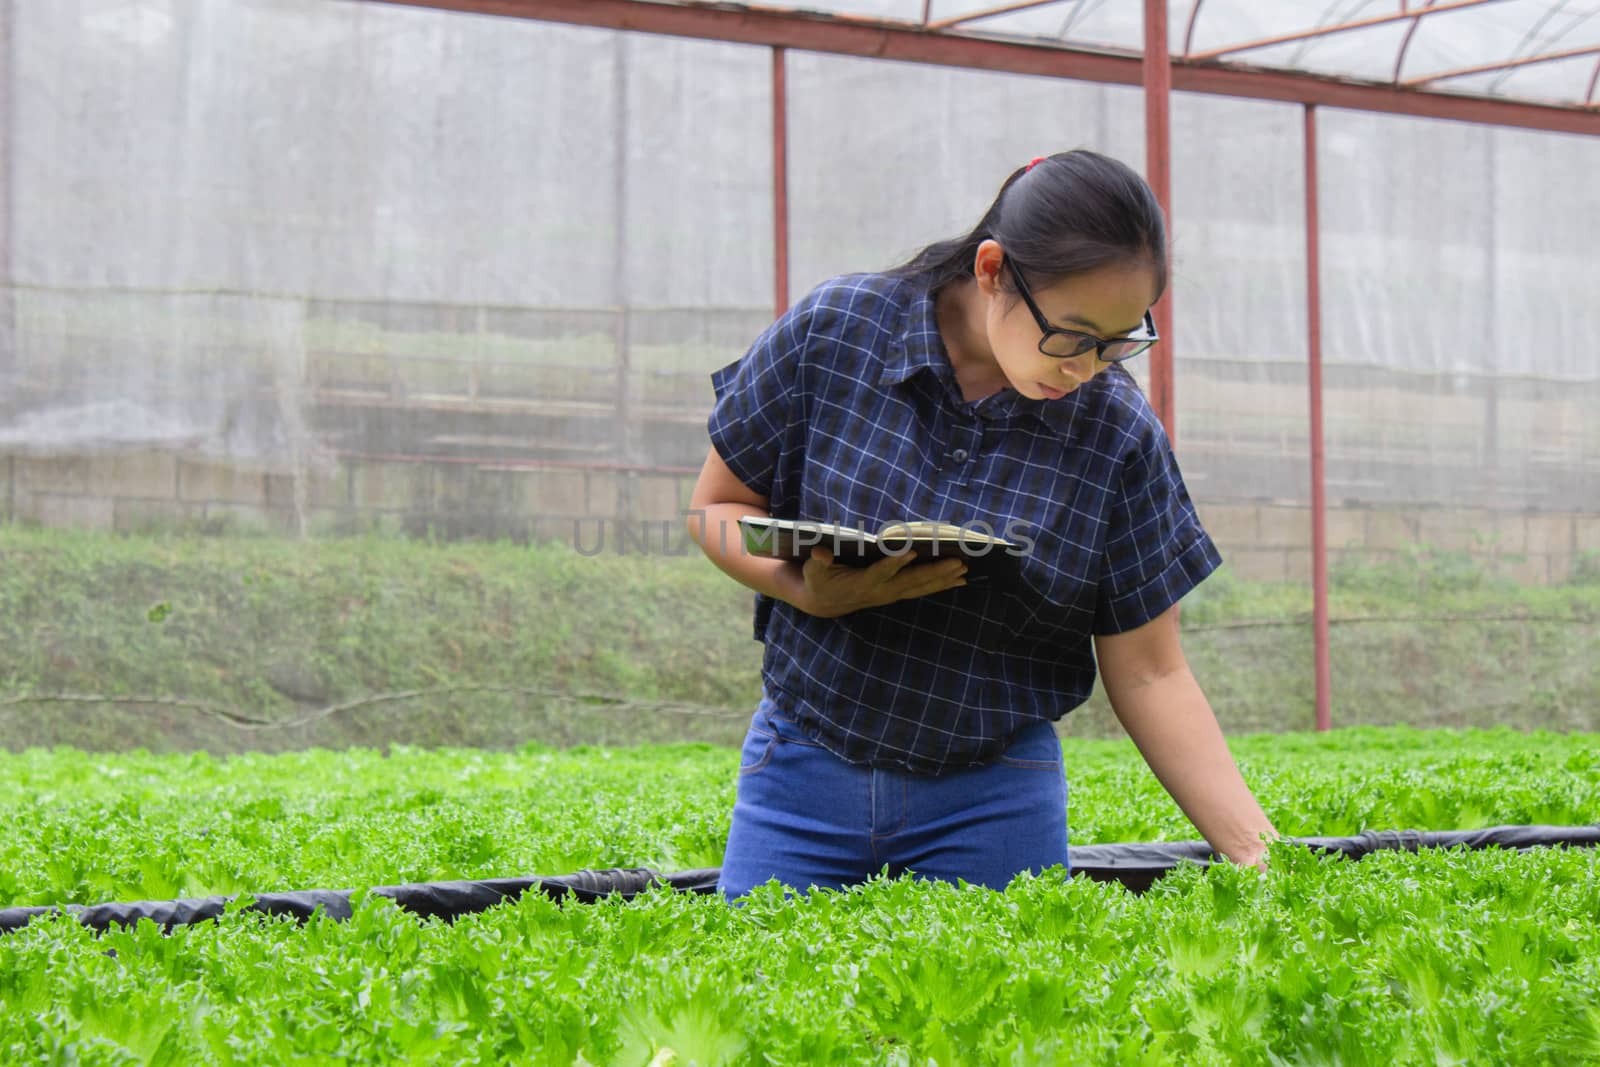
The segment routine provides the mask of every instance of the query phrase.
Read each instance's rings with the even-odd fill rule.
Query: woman
[[[1176,603],[1221,562],[1195,514],[1160,422],[1122,363],[1157,340],[1149,310],[1167,285],[1167,244],[1161,211],[1145,181],[1118,161],[1081,149],[1037,160],[1012,174],[978,225],[966,236],[931,246],[894,271],[840,277],[822,284],[769,328],[742,359],[715,372],[710,450],[691,501],[690,531],[716,566],[756,592],[755,636],[764,642],[763,693],[744,743],[737,798],[719,888],[733,898],[774,877],[790,888],[843,888],[880,872],[1004,887],[1017,873],[1067,865],[1066,786],[1054,721],[1089,698],[1098,668],[1117,716],[1161,782],[1218,853],[1239,864],[1261,866],[1274,829],[1241,777],[1179,644]],[[766,514],[876,529],[912,518],[1025,532],[1014,581],[966,584],[961,561],[892,556],[864,569],[836,564],[823,546],[802,564],[743,553],[737,518]]]

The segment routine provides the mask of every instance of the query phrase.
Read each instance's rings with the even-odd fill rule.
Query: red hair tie
[[[1029,172],[1041,162],[1049,157],[1035,157],[1029,164],[1025,171],[1025,173]]]

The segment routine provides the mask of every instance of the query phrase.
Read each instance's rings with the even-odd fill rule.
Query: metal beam
[[[931,32],[912,22],[890,22],[704,3],[662,3],[639,0],[355,0],[367,2],[511,17],[753,45],[780,46],[824,53],[1135,86],[1142,83],[1140,58],[1133,54],[1071,48],[1055,42],[991,38]],[[1584,107],[1514,101],[1414,89],[1327,76],[1211,63],[1197,64],[1173,60],[1174,90],[1569,133],[1600,135],[1600,113]]]
[[[1411,24],[1408,28],[1397,52],[1394,68],[1391,80],[1395,83],[1399,84],[1405,59],[1420,23],[1420,15],[1412,18]],[[1432,7],[1436,0],[1426,0],[1426,7]],[[1406,6],[1404,0],[1402,0],[1402,12]]]
[[[1416,89],[1379,83],[1254,68],[1190,67],[1174,63],[1174,89],[1185,91],[1269,100],[1488,125],[1600,136],[1600,114],[1579,105],[1543,104]]]
[[[775,319],[780,318],[789,309],[789,220],[787,151],[788,147],[786,49],[775,46],[772,50],[772,96],[773,112],[772,129],[774,194],[773,198],[774,246]]]
[[[632,116],[632,74],[630,52],[638,40],[620,35],[612,39],[614,112],[611,119],[615,157],[610,178],[616,225],[612,235],[613,272],[612,297],[619,311],[616,320],[616,371],[618,387],[615,397],[615,444],[620,461],[637,464],[641,457],[641,426],[636,413],[640,394],[633,372],[632,292],[630,284],[629,257],[631,223],[629,145]],[[633,515],[638,481],[630,477],[619,484],[618,509],[621,515]]]
[[[1187,22],[1184,40],[1183,56],[1187,58],[1191,55],[1193,38],[1203,0],[1194,0]]]
[[[926,24],[930,30],[941,30],[978,20],[1066,2],[1068,0],[1015,0],[1013,2],[987,9],[980,10]]]
[[[1170,96],[1172,73],[1168,39],[1167,0],[1144,0],[1143,31],[1145,50],[1143,62],[1146,141],[1146,178],[1165,216],[1170,243],[1174,228],[1171,197]],[[1173,445],[1176,441],[1174,385],[1173,287],[1170,283],[1152,311],[1160,341],[1151,351],[1151,401]]]
[[[1329,629],[1326,492],[1321,331],[1320,244],[1316,119],[1315,108],[1308,104],[1304,110],[1304,161],[1308,333],[1308,370],[1310,457],[1311,464],[1314,661],[1316,730],[1325,731],[1331,728],[1331,657]]]
[[[1420,11],[1407,11],[1364,19],[1259,39],[1198,53],[1188,54],[1186,58],[1197,61],[1209,60],[1244,51],[1322,37],[1353,30],[1361,29],[1474,7],[1504,0],[1452,0]]]
[[[0,0],[0,387],[13,387],[12,378],[19,376],[22,363],[17,346],[16,292],[13,286],[16,262],[15,239],[17,218],[16,171],[18,108],[16,100],[19,84],[20,53],[16,38],[18,21],[13,0]],[[14,490],[9,484],[4,499],[0,499],[0,516],[14,518]]]
[[[684,2],[655,2],[651,0],[353,0],[559,23],[770,47],[778,46],[821,53],[1129,85],[1141,84],[1138,54],[1069,48],[1048,39],[1029,41],[932,32],[914,22],[881,20],[688,0]]]
[[[1446,79],[1510,69],[1541,63],[1600,54],[1600,46],[1589,46],[1560,52],[1543,54],[1500,62],[1450,70],[1405,80],[1402,84],[1408,86],[1416,86]]]

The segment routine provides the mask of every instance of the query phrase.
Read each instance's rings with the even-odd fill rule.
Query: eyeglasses
[[[1004,256],[1001,265],[1009,267],[1019,292],[1042,332],[1038,348],[1042,354],[1056,358],[1072,358],[1094,350],[1099,360],[1111,363],[1121,362],[1138,355],[1150,348],[1159,338],[1151,313],[1147,309],[1139,335],[1107,339],[1083,332],[1053,326],[1038,307],[1016,267]]]

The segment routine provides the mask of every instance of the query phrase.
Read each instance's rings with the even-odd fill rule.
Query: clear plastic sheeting
[[[1308,72],[1382,83],[1416,84],[1444,91],[1521,100],[1566,103],[1600,102],[1600,96],[1591,95],[1600,46],[1600,0],[1499,0],[1469,5],[1456,0],[1273,0],[1175,0],[1168,5],[1169,49],[1175,57],[1213,58],[1254,67]],[[1126,0],[1049,0],[1029,6],[1003,0],[931,0],[926,9],[928,24],[940,29],[993,36],[1048,39],[1082,48],[1138,53],[1143,51],[1143,4]],[[759,6],[923,24],[924,7],[921,0],[776,0]],[[1363,26],[1310,37],[1307,32],[1355,23]],[[1459,73],[1486,65],[1501,68],[1480,73]],[[1548,61],[1528,62],[1546,56],[1561,56]]]
[[[1280,69],[1294,69],[1381,82],[1421,83],[1432,89],[1527,100],[1583,101],[1595,62],[1595,54],[1515,67],[1474,76],[1422,81],[1436,75],[1600,46],[1600,4],[1590,0],[1504,0],[1426,15],[1429,4],[1357,0],[1331,4],[1318,0],[1257,4],[1242,0],[1202,0],[1188,51],[1202,53],[1341,23],[1360,22],[1404,13],[1421,16],[1380,23],[1352,30],[1224,55],[1228,61]],[[1170,7],[1176,30],[1185,30],[1193,4],[1183,3]],[[1174,55],[1186,51],[1176,32],[1172,44]]]
[[[745,345],[771,317],[770,61],[766,51],[371,4],[89,0],[12,5],[8,322],[0,353],[0,451],[39,456],[154,448],[287,473],[315,471],[342,453],[542,455],[557,459],[643,460],[646,446],[622,431],[640,406],[699,403],[705,369]]]
[[[0,350],[0,453],[46,458],[157,449],[292,478],[297,501],[341,462],[450,458],[463,466],[526,461],[693,471],[704,457],[709,371],[739,356],[773,314],[772,50],[379,4],[192,0],[24,2],[11,6],[7,303]],[[1599,141],[1323,109],[1320,142],[1328,464],[1331,499],[1367,503],[1566,508],[1592,506],[1600,474],[1600,424],[1584,416],[1600,399]],[[1177,396],[1184,469],[1201,499],[1308,500],[1303,112],[1294,105],[1177,94],[1172,112]],[[788,67],[790,298],[835,273],[883,268],[972,224],[1010,170],[1034,155],[1082,145],[1143,166],[1143,95],[1135,88],[789,52]],[[1478,54],[1439,35],[1481,31],[1512,48],[1504,19],[1524,16],[1542,44],[1592,6],[1512,2],[1430,17],[1415,41],[1470,63]],[[1212,1],[1197,21],[1195,48],[1325,19],[1375,16],[1380,5],[1266,7]],[[1069,39],[1131,46],[1138,6],[1080,0],[973,24],[988,29],[1053,18]],[[921,3],[861,3],[839,13],[921,20]],[[1363,31],[1305,45],[1307,58],[1355,41]],[[970,9],[939,0],[934,19]],[[1600,28],[1593,17],[1559,43]]]
[[[791,302],[834,274],[885,269],[975,224],[1008,174],[1035,156],[1084,146],[1145,169],[1145,99],[1141,88],[628,32],[359,0],[17,0],[0,6],[0,79],[6,84],[0,224],[0,586],[0,737],[7,746],[56,743],[271,749],[403,738],[509,747],[529,735],[582,744],[626,738],[738,740],[760,666],[744,592],[727,583],[732,611],[629,584],[669,553],[703,565],[682,516],[707,453],[712,371],[740,358],[776,313],[780,240]],[[1328,562],[1337,586],[1391,589],[1394,579],[1592,584],[1600,562],[1600,183],[1600,139],[1317,107]],[[1203,587],[1231,612],[1229,582],[1273,584],[1260,615],[1185,626],[1235,721],[1255,729],[1310,724],[1311,471],[1304,109],[1299,104],[1178,92],[1170,100],[1176,455],[1203,519],[1231,566]],[[1337,720],[1469,725],[1479,706],[1510,721],[1579,726],[1594,706],[1590,608],[1496,629],[1436,600],[1413,619],[1333,619],[1334,659],[1350,664]],[[1595,4],[1504,1],[1423,18],[1403,74],[1584,45],[1600,21]],[[951,33],[1029,34],[1137,54],[1139,3],[1075,0],[961,25]],[[1398,10],[1397,4],[1205,2],[1189,50]],[[1394,25],[1223,58],[1367,75],[1338,57],[1395,37]],[[916,24],[978,9],[952,0],[780,5]],[[780,195],[774,171],[775,63],[782,54],[788,179]],[[457,569],[442,557],[482,550],[557,569],[509,577],[505,558]],[[1508,96],[1573,67],[1565,60],[1488,82]],[[1173,52],[1184,50],[1192,7],[1172,4]],[[626,704],[588,716],[562,688]],[[456,542],[561,542],[572,555]],[[566,608],[599,575],[608,596]],[[667,718],[645,696],[700,709]],[[146,536],[74,539],[58,527]],[[167,554],[170,534],[214,535]],[[743,26],[738,5],[697,5]]]
[[[932,241],[968,232],[1011,171],[1041,153],[1075,147],[1096,148],[1141,169],[1144,152],[1141,96],[1137,90],[1082,82],[873,61],[796,52],[789,55],[790,257],[794,295],[837,273],[886,268],[904,260]]]
[[[1589,251],[1600,239],[1600,213],[1590,177],[1600,171],[1600,144],[1591,139],[1329,110],[1320,123],[1324,388],[1330,500],[1372,504],[1522,508],[1600,506],[1600,428],[1580,412],[1600,399],[1600,260]],[[1180,458],[1195,495],[1205,499],[1310,501],[1303,111],[1295,105],[1180,94],[1173,109],[1173,289]],[[795,160],[828,159],[829,167],[797,166],[791,179],[792,263],[797,293],[837,272],[888,267],[931,240],[967,231],[1011,168],[1043,151],[1089,146],[1143,168],[1143,97],[1138,89],[801,54],[791,57],[790,139]],[[1056,116],[1048,141],[1030,123],[993,123],[992,115]],[[928,132],[952,121],[974,131],[960,143]],[[848,106],[856,117],[842,128],[836,117]]]
[[[0,421],[0,450],[28,455],[166,448],[272,465],[300,456],[307,441],[299,390],[306,371],[306,301],[223,291],[144,290],[49,283],[12,290],[16,359],[6,391],[10,417]]]

